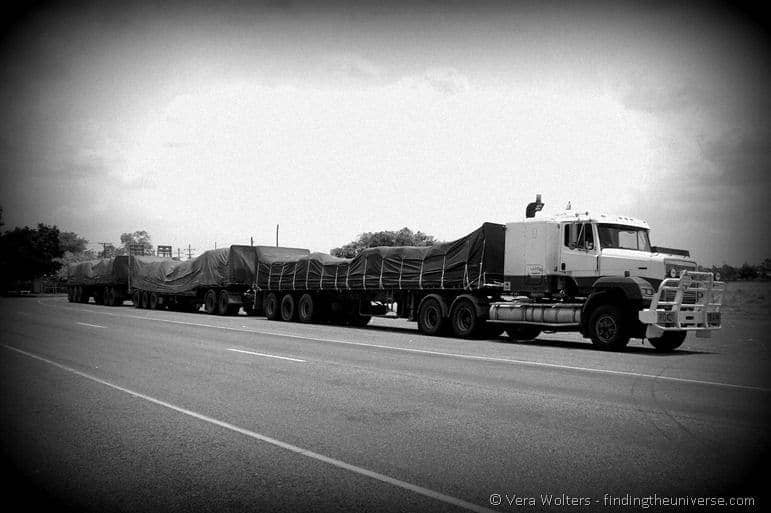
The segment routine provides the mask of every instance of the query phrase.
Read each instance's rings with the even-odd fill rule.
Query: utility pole
[[[189,244],[187,249],[188,259],[188,260],[192,259],[192,253],[195,249],[196,248],[191,248],[191,245]]]
[[[104,258],[108,258],[107,249],[108,247],[113,248],[113,244],[109,242],[99,242],[98,244],[104,245],[103,246],[103,250],[102,257]]]
[[[279,224],[277,224],[276,229],[276,247],[280,246],[279,245]]]
[[[254,242],[253,237],[254,236],[250,237],[250,246],[254,246]]]

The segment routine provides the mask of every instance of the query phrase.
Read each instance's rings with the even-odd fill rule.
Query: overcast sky
[[[410,227],[450,241],[488,221],[505,223],[523,218],[525,205],[541,192],[548,212],[565,206],[635,216],[651,222],[653,244],[691,249],[702,264],[756,262],[771,256],[769,221],[769,57],[767,36],[753,19],[737,9],[702,3],[623,2],[410,2],[143,2],[43,3],[12,20],[0,40],[0,168],[2,175],[0,197],[6,229],[43,222],[80,234],[91,242],[119,242],[120,233],[147,229],[155,243],[203,250],[235,243],[274,244],[276,224],[280,224],[280,244],[327,252],[364,232]]]

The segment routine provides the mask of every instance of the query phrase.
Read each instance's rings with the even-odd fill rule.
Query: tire
[[[158,309],[159,305],[158,306],[159,300],[157,293],[153,292],[152,291],[149,295],[148,300],[148,308],[152,310]]]
[[[217,309],[216,313],[219,315],[228,315],[232,310],[229,306],[229,296],[226,290],[221,290],[217,297]]]
[[[73,287],[67,287],[68,301],[69,302],[73,302]]]
[[[105,303],[105,299],[106,295],[104,291],[106,287],[102,289],[96,289],[94,292],[94,298],[95,304],[100,305],[104,305]]]
[[[278,298],[275,293],[271,292],[265,296],[263,303],[263,310],[265,315],[268,320],[276,320],[280,319],[280,311]]]
[[[542,330],[536,326],[520,325],[522,326],[507,327],[506,330],[507,335],[510,340],[532,340],[538,337]]]
[[[661,337],[647,339],[655,349],[660,352],[669,352],[674,350],[681,346],[687,337],[687,331],[665,331]]]
[[[438,300],[434,298],[427,298],[421,305],[418,314],[418,329],[421,333],[434,336],[442,334],[446,331],[447,323],[447,319],[443,315],[441,306]]]
[[[132,300],[134,308],[140,308],[141,306],[141,293],[139,290],[135,290],[132,295]]]
[[[316,313],[316,303],[312,295],[306,293],[301,296],[297,306],[298,314],[298,320],[303,323],[311,323],[315,321],[317,316]]]
[[[294,298],[291,294],[285,294],[281,301],[280,310],[280,314],[281,320],[286,321],[292,321],[296,320],[296,313],[297,315],[296,304]]]
[[[113,287],[105,287],[104,305],[109,306],[115,306],[116,302],[115,291]]]
[[[204,299],[204,308],[206,313],[211,315],[216,313],[217,310],[218,300],[216,291],[213,289],[209,289],[206,293]]]
[[[475,306],[469,299],[462,299],[454,305],[450,315],[450,322],[454,335],[461,338],[471,338],[476,337],[479,333],[483,324],[477,315]]]
[[[141,291],[140,308],[145,309],[149,308],[149,295],[148,291]]]
[[[605,304],[596,308],[594,312],[590,315],[589,324],[589,333],[593,343],[597,348],[605,350],[622,350],[627,344],[630,337],[623,318],[622,311],[619,307],[613,305]]]

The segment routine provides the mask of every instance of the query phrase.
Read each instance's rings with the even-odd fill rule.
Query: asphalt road
[[[756,511],[765,500],[769,447],[769,320],[733,321],[711,339],[688,338],[681,350],[664,356],[635,340],[623,354],[598,351],[576,334],[550,334],[528,343],[508,343],[505,339],[468,341],[419,335],[410,322],[377,319],[367,328],[290,324],[255,318],[141,310],[66,303],[66,297],[0,299],[0,431],[4,469],[3,504],[18,500],[20,511],[38,507],[106,512],[119,511],[539,511],[551,495],[553,511],[673,510],[682,508],[659,508],[665,499],[754,496],[755,507],[735,507],[731,511]]]

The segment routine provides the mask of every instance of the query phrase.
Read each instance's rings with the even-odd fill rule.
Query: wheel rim
[[[598,338],[603,342],[610,342],[615,338],[618,332],[618,328],[616,320],[614,317],[605,315],[601,317],[596,324],[596,333]]]
[[[438,310],[435,305],[431,304],[426,307],[424,314],[424,324],[429,330],[433,330],[438,326],[439,322],[439,314]]]
[[[456,324],[459,330],[464,333],[470,331],[473,326],[473,315],[471,311],[468,307],[464,306],[459,309],[456,318]]]

